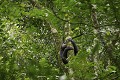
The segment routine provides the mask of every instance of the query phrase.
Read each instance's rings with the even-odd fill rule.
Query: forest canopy
[[[0,0],[0,80],[120,80],[120,0]],[[78,53],[74,56],[74,50],[72,49],[67,52],[68,56],[67,60],[70,61],[66,64],[64,64],[60,56],[60,52],[61,46],[68,38],[72,38],[78,48]],[[67,43],[68,46],[72,46],[73,44]]]

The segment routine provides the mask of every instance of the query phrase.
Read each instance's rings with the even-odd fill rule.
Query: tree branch
[[[79,24],[88,25],[88,24],[81,22],[71,22],[70,20],[66,20],[62,18],[57,15],[58,11],[57,13],[54,8],[55,8],[53,3],[52,0],[50,2],[49,1],[50,7],[52,11],[56,18],[57,18],[62,21],[67,22],[69,22],[71,24]]]

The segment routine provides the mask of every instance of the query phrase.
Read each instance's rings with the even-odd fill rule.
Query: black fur
[[[62,60],[63,63],[66,64],[68,63],[67,56],[67,54],[69,50],[73,50],[73,48],[66,45],[67,44],[62,44],[60,52],[60,56]]]
[[[68,63],[68,60],[66,58],[62,58],[63,63],[66,64]]]
[[[65,48],[63,52],[63,56],[64,58],[68,58],[67,54],[69,50],[73,50],[73,48],[69,46]]]
[[[75,42],[70,38],[67,40],[70,41],[72,44],[74,48],[74,54],[75,56],[78,52],[78,48]]]
[[[60,52],[60,56],[62,59],[64,49],[68,46],[66,44],[62,44]]]
[[[78,48],[75,42],[70,38],[67,40],[70,41],[72,43],[73,47],[68,46],[64,43],[61,45],[60,56],[62,60],[63,63],[66,64],[68,63],[68,59],[67,61],[68,55],[68,51],[70,50],[74,50],[74,54],[75,56],[78,52]]]

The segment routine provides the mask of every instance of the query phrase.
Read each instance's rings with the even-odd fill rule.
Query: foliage
[[[0,79],[3,80],[59,80],[57,79],[64,80],[68,80],[72,79],[77,80],[119,80],[120,78],[120,30],[119,26],[120,22],[119,20],[120,18],[119,14],[120,14],[119,6],[120,2],[119,0],[113,0],[115,1],[109,0],[0,0]],[[73,56],[73,52],[71,50],[69,57],[69,63],[66,65],[63,64],[59,56],[60,47],[62,42],[68,36],[72,37],[76,43],[79,49],[77,56]]]

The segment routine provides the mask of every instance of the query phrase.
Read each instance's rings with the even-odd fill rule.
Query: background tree
[[[1,0],[0,3],[0,79],[3,80],[32,80],[30,79],[37,80],[57,80],[61,79],[62,80],[66,79],[68,80],[72,79],[77,80],[92,80],[96,79],[107,80],[119,80],[120,78],[120,26],[120,20],[119,22],[120,16],[120,12],[119,7],[120,1],[116,0],[112,1],[113,0],[22,0]],[[66,66],[62,62],[59,53],[61,44],[69,37],[72,37],[76,43],[79,49],[77,56],[73,56],[73,51],[69,51],[69,62]],[[70,45],[72,44],[67,44]]]

